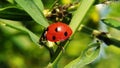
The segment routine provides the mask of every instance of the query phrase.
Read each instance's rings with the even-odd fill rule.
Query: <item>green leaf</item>
[[[109,5],[108,3],[109,7],[109,12],[107,16],[108,17],[102,20],[105,24],[109,26],[117,29],[120,30],[120,8],[119,10],[120,6],[120,1],[111,1]]]
[[[42,2],[36,3],[38,1],[30,0],[14,0],[29,14],[38,24],[39,24],[45,27],[47,27],[49,25],[47,21],[42,12],[43,8],[42,5],[41,4],[43,3],[41,3]],[[39,3],[40,3],[40,4],[41,6],[38,7],[38,5]],[[42,0],[38,0],[40,1],[41,1]]]
[[[26,12],[22,10],[17,8],[18,7],[12,6],[8,6],[10,7],[0,8],[0,18],[12,20],[23,21],[28,21],[33,19],[26,13]]]
[[[89,45],[88,48],[83,51],[82,55],[77,58],[65,66],[65,68],[81,68],[86,65],[92,62],[99,56],[100,50],[100,43],[93,43]]]
[[[82,0],[79,7],[78,8],[74,14],[70,23],[70,27],[72,28],[74,34],[75,31],[77,31],[78,27],[81,25],[83,20],[90,8],[94,2],[94,0],[89,0],[91,1],[86,0]]]
[[[44,7],[41,0],[33,0],[33,1],[42,12],[44,9]]]
[[[54,7],[52,6],[54,6],[57,1],[58,3],[58,0],[42,0],[43,4],[44,4],[45,8],[50,9]]]
[[[26,28],[20,24],[19,24],[16,22],[8,20],[0,19],[0,25],[6,25],[4,26],[9,27],[19,30],[28,34],[33,42],[37,45],[39,46],[39,37]]]
[[[8,6],[10,3],[6,0],[0,0],[0,8],[3,7]]]
[[[120,18],[116,19],[118,18],[105,18],[107,19],[102,19],[103,23],[104,23],[109,26],[117,29],[120,30]]]

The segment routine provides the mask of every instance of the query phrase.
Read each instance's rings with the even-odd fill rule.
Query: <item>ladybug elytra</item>
[[[71,36],[72,32],[71,28],[66,24],[65,24],[61,22],[56,22],[58,23],[54,23],[49,26],[48,27],[45,31],[43,35],[44,37],[43,38],[49,41],[54,42],[63,41],[67,39]]]

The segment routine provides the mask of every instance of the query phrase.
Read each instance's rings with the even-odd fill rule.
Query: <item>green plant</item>
[[[73,60],[69,63],[64,66],[66,68],[77,68],[82,67],[92,62],[98,57],[99,57],[100,52],[102,48],[101,45],[102,42],[107,43],[105,44],[110,45],[112,44],[119,47],[120,41],[115,38],[111,37],[109,37],[107,32],[102,32],[98,30],[88,26],[87,25],[92,22],[95,23],[89,18],[86,17],[89,16],[90,10],[92,14],[92,10],[94,6],[94,3],[96,6],[95,0],[81,0],[83,1],[79,1],[77,5],[74,6],[74,8],[68,7],[68,12],[70,12],[72,13],[72,17],[69,23],[69,25],[73,31],[73,33],[69,40],[65,40],[64,42],[60,42],[59,45],[64,47],[66,51],[66,49],[71,42],[75,40],[74,38],[78,32],[83,32],[87,34],[92,35],[99,40],[93,42],[94,38],[92,38],[91,42],[82,52],[77,58]],[[45,8],[49,9],[49,11],[51,11],[56,3],[56,2],[64,4],[63,2],[65,1],[61,0],[61,2],[60,2],[57,0],[50,0],[50,2],[48,1],[49,2],[38,0],[11,0],[7,1],[0,1],[6,3],[9,5],[4,6],[4,3],[2,8],[0,8],[0,17],[3,19],[0,19],[0,26],[10,27],[18,30],[22,32],[23,32],[28,35],[35,44],[36,45],[40,46],[44,46],[39,44],[39,37],[34,33],[27,28],[22,25],[26,23],[24,22],[28,22],[25,24],[27,24],[30,22],[39,24],[40,28],[41,26],[41,31],[40,33],[42,34],[44,28],[48,27],[51,21],[47,20],[43,12]],[[111,7],[107,10],[112,9],[116,10],[115,11],[115,12],[112,11],[108,13],[108,15],[103,17],[99,19],[108,26],[110,26],[119,30],[120,24],[119,25],[120,20],[119,19],[120,13],[116,11],[119,11],[119,2],[110,2],[113,3],[107,6]],[[63,54],[62,49],[58,47],[52,49],[56,52],[52,55],[54,56],[50,58],[50,63],[46,66],[49,67],[57,68],[60,60]],[[11,20],[15,20],[16,22],[21,21],[22,21],[22,24],[15,23],[14,21],[9,21]],[[45,47],[49,50],[47,51],[51,51],[50,48],[52,48],[53,47],[46,46]],[[45,2],[48,3],[48,2],[51,4],[45,4]],[[112,6],[117,6],[117,8],[115,7]],[[9,19],[10,20],[5,20],[5,19]],[[111,15],[115,15],[114,17]],[[96,25],[94,24],[91,26]],[[84,21],[87,20],[89,21]],[[98,20],[97,23],[99,22]],[[70,4],[69,2],[68,4]],[[44,7],[43,5],[44,3]],[[91,18],[93,18],[92,16]],[[48,45],[50,45],[49,43]],[[51,44],[53,45],[55,44]],[[52,46],[54,47],[56,46]],[[74,3],[74,0],[73,1]],[[88,19],[85,19],[86,18]],[[88,22],[90,23],[87,23]]]

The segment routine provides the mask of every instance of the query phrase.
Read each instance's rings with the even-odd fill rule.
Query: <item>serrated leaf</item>
[[[23,21],[28,21],[33,19],[24,11],[15,7],[16,6],[8,6],[10,7],[0,8],[0,18],[12,20]]]
[[[38,7],[38,3],[36,6],[36,2],[35,4],[34,0],[15,0],[29,15],[37,22],[35,23],[37,23],[45,27],[47,27],[49,25],[47,21],[42,12],[43,7],[41,6]],[[42,0],[38,0],[40,1]],[[41,3],[40,2],[40,4],[41,4]]]
[[[7,27],[9,27],[19,30],[28,34],[33,42],[37,45],[39,46],[39,42],[38,44],[39,40],[39,37],[29,30],[23,26],[19,24],[18,24],[13,21],[8,20],[0,19],[0,25],[2,25],[2,24],[6,26]]]
[[[99,56],[100,50],[100,43],[92,43],[91,45],[90,43],[90,47],[89,45],[87,49],[83,51],[82,55],[77,58],[65,66],[65,68],[81,68],[86,65],[92,62]]]
[[[120,19],[114,18],[105,18],[107,19],[102,19],[103,23],[104,23],[109,26],[117,29],[120,30]]]

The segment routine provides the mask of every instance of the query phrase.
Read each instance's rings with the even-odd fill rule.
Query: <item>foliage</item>
[[[110,67],[108,68],[119,68],[119,62],[120,58],[115,56],[119,56],[120,51],[119,49],[120,45],[119,37],[120,23],[120,12],[119,14],[120,8],[120,2],[118,1],[111,1],[97,0],[99,1],[91,0],[67,0],[69,1],[63,0],[1,0],[0,3],[0,45],[0,68],[42,68],[46,67],[51,68],[64,68],[62,67],[69,68],[100,68],[109,65]],[[50,24],[55,22],[56,21],[61,21],[69,25],[73,31],[73,33],[69,40],[66,40],[62,42],[57,42],[58,46],[57,47],[54,43],[48,42],[44,45],[40,43],[39,39],[42,34],[44,31],[49,25]],[[105,65],[103,63],[110,61],[111,57],[114,65],[105,64]],[[104,49],[106,52],[106,54],[103,53]],[[106,48],[103,46],[107,45],[108,47]],[[109,30],[105,33],[104,30]],[[104,59],[104,57],[106,57],[109,59]],[[60,48],[61,45],[64,49]],[[105,25],[106,27],[102,26]],[[101,28],[98,27],[101,26]],[[111,36],[108,35],[111,34]],[[50,53],[53,52],[53,54]],[[111,56],[108,55],[112,55],[112,57]],[[99,4],[102,3],[104,4]]]

